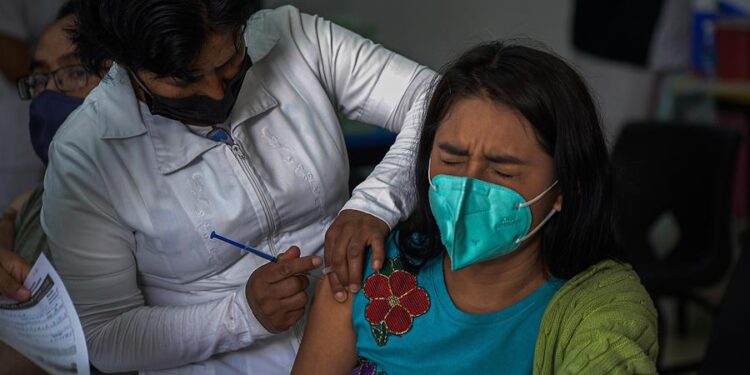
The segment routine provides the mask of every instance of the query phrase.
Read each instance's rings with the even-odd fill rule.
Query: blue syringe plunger
[[[277,262],[277,258],[271,255],[261,251],[240,243],[218,234],[213,230],[210,235],[210,239],[218,239],[229,244],[234,246],[242,250],[253,254],[263,258],[272,262]]]

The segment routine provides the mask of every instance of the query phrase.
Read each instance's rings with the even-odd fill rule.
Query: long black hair
[[[196,79],[192,69],[210,32],[237,32],[244,26],[251,15],[258,7],[258,1],[240,0],[80,0],[76,25],[71,35],[84,66],[95,74],[105,60],[111,60],[133,71],[144,70],[152,72],[161,77],[174,77],[187,83]]]
[[[543,227],[541,257],[553,276],[567,279],[604,259],[620,259],[620,250],[614,239],[612,221],[611,166],[596,107],[587,87],[579,75],[560,58],[551,53],[525,46],[496,41],[479,45],[469,50],[446,69],[433,88],[419,141],[414,172],[414,182],[417,206],[411,217],[399,225],[397,242],[399,250],[415,266],[442,254],[444,250],[437,225],[430,208],[428,194],[428,166],[436,132],[453,105],[462,98],[483,97],[510,107],[520,112],[532,125],[537,139],[544,151],[552,157],[559,190],[563,197],[563,209]]]
[[[58,21],[70,15],[75,15],[79,10],[79,0],[69,0],[64,3],[60,8],[56,16],[55,21]]]

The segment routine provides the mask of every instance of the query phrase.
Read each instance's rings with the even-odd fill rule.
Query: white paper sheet
[[[33,292],[31,299],[25,302],[19,302],[0,296],[0,339],[33,361],[50,374],[67,374],[90,375],[87,349],[80,321],[69,296],[59,276],[43,253],[33,267],[23,285]]]

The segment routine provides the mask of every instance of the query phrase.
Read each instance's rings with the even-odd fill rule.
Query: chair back
[[[654,292],[708,285],[723,278],[730,261],[731,251],[731,192],[740,134],[730,129],[721,127],[665,123],[640,123],[625,126],[612,151],[615,180],[615,219],[617,236],[630,261],[641,276],[645,285]]]

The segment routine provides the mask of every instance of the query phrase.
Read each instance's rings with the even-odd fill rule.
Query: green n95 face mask
[[[528,202],[518,193],[506,187],[471,178],[445,175],[439,175],[430,181],[429,197],[430,207],[439,228],[442,242],[446,249],[452,265],[452,270],[456,271],[476,263],[503,256],[516,250],[522,242],[538,231],[555,213],[554,208],[534,230],[529,233],[532,220],[532,215],[529,207],[540,199],[556,185],[557,181],[536,197]]]

